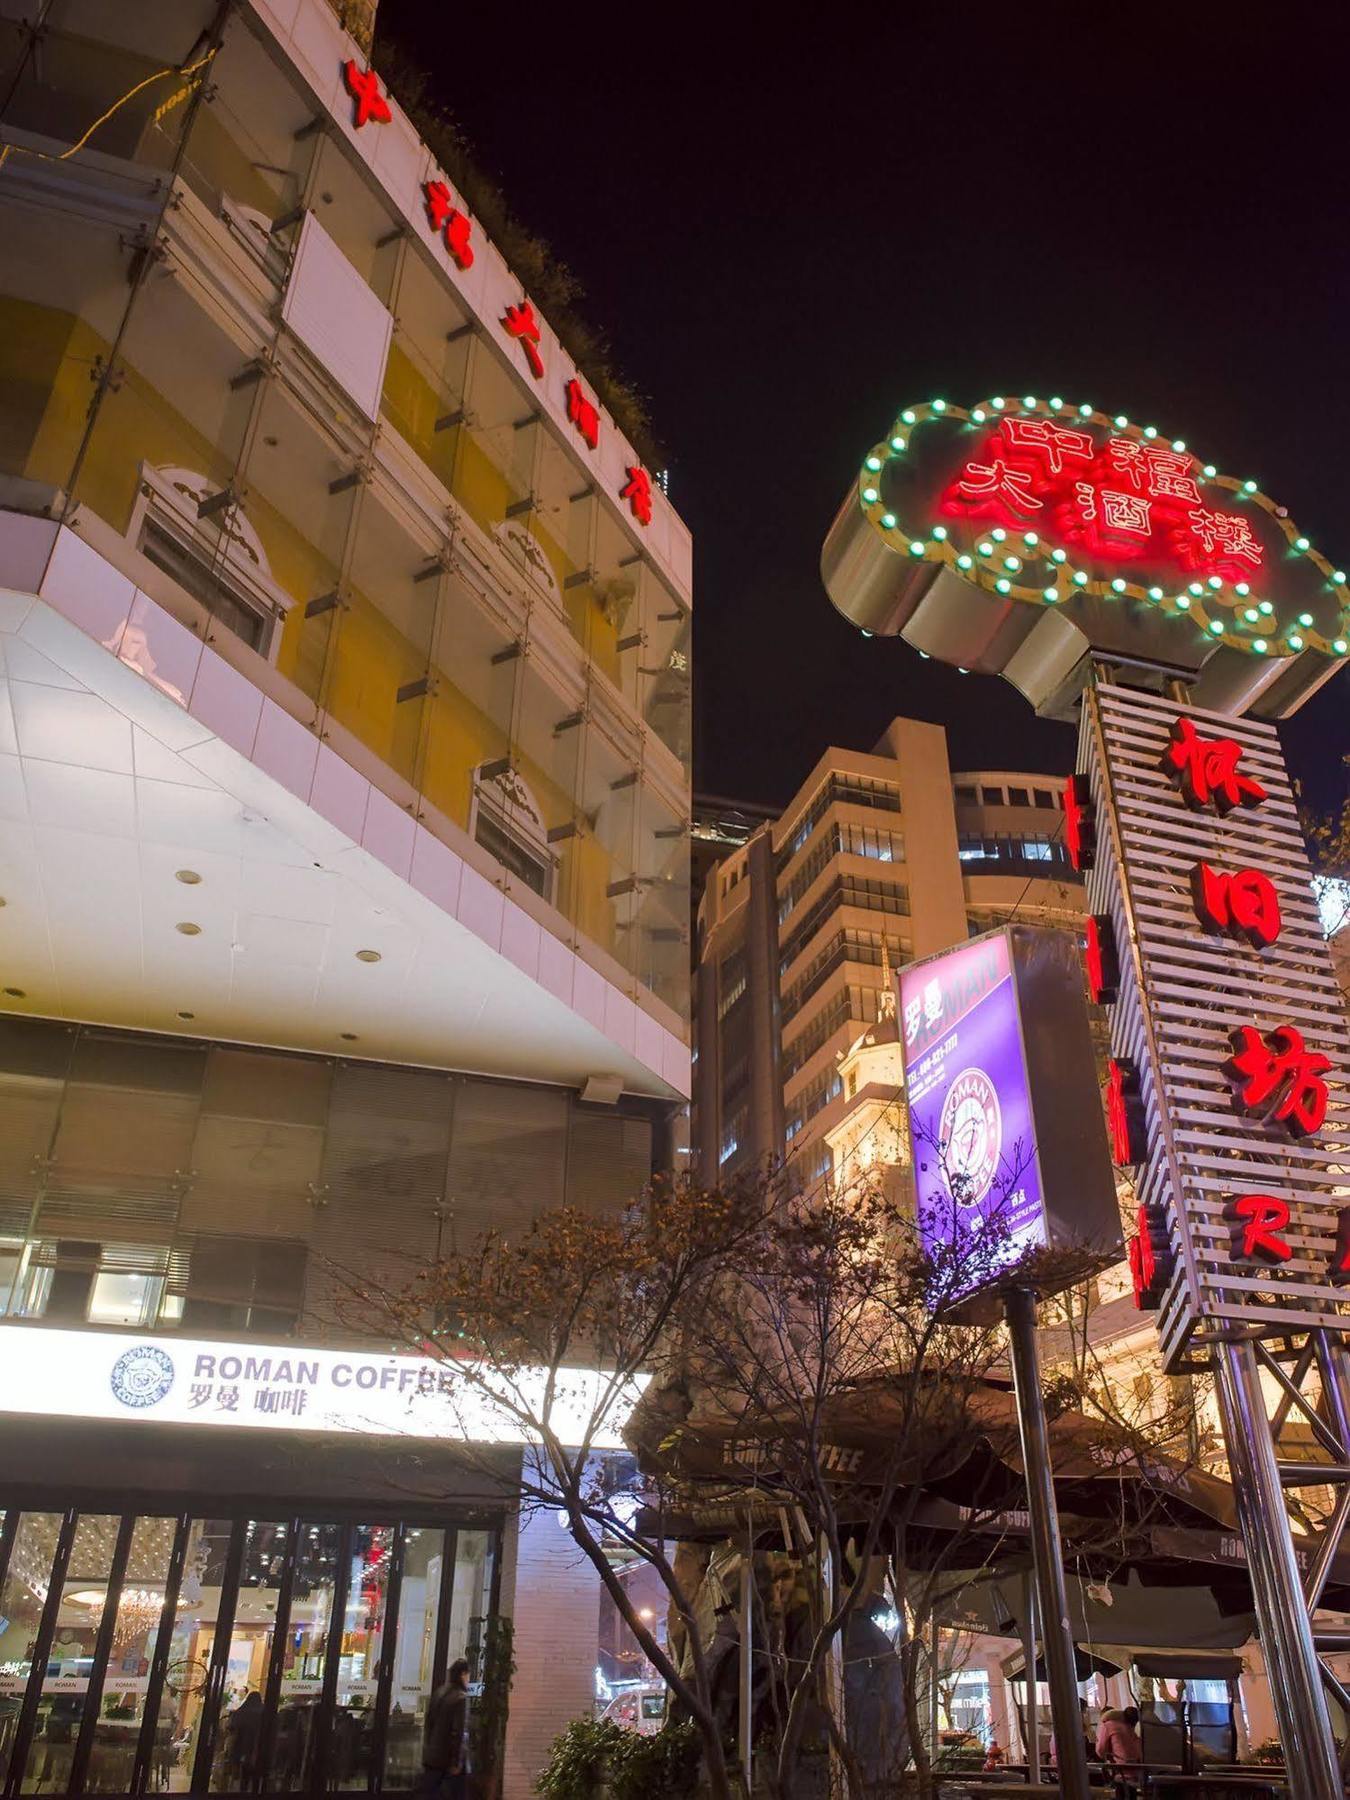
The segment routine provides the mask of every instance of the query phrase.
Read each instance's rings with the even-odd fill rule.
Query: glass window
[[[44,1674],[35,1730],[21,1784],[21,1792],[62,1791],[67,1787],[94,1666],[94,1653],[120,1519],[115,1515],[83,1514],[78,1519],[56,1620],[55,1631]]]
[[[108,1325],[148,1325],[154,1323],[158,1315],[163,1283],[161,1278],[148,1274],[101,1271],[95,1277],[91,1292],[87,1317],[91,1322]]]
[[[389,1579],[396,1529],[394,1525],[358,1525],[354,1529],[338,1664],[335,1711],[325,1776],[328,1786],[342,1789],[375,1787],[373,1762],[377,1697],[387,1615]]]
[[[479,1681],[482,1675],[481,1661],[490,1602],[492,1575],[492,1534],[483,1530],[459,1531],[457,1538],[448,1638],[448,1661],[452,1662],[462,1656],[469,1661],[471,1681]]]
[[[978,790],[974,785],[956,784],[955,789],[955,798],[958,803],[967,804],[974,804],[978,802]]]
[[[1033,796],[1036,807],[1049,810],[1054,810],[1056,803],[1056,799],[1053,792],[1042,789],[1036,789]]]
[[[0,1316],[18,1309],[22,1273],[25,1261],[23,1238],[0,1238]]]
[[[446,1535],[439,1529],[411,1528],[406,1533],[404,1566],[400,1593],[384,1778],[385,1787],[412,1788],[421,1773],[421,1738],[427,1704],[432,1693],[435,1645]]]
[[[1022,787],[1008,787],[1008,804],[1015,806],[1028,806],[1030,802],[1029,790]]]
[[[983,801],[985,805],[1001,806],[1005,804],[1004,790],[1000,787],[985,787],[982,792]]]
[[[177,1521],[166,1517],[141,1517],[135,1523],[121,1589],[86,1783],[86,1791],[128,1792],[141,1722],[148,1695],[150,1660],[163,1615],[166,1583]]]
[[[182,1322],[189,1327],[225,1328],[288,1333],[294,1326],[302,1302],[306,1257],[305,1245],[285,1242],[205,1236],[195,1239],[190,1254],[187,1294],[182,1311]]]
[[[234,1610],[220,1721],[215,1738],[210,1783],[212,1791],[239,1791],[256,1779],[263,1745],[264,1702],[279,1613],[282,1579],[292,1527],[286,1523],[249,1521],[246,1532],[239,1588]]]
[[[196,1519],[191,1522],[177,1609],[173,1617],[163,1690],[155,1726],[150,1776],[151,1790],[181,1793],[189,1791],[210,1667],[225,1563],[232,1528],[229,1520]]]
[[[337,1524],[303,1524],[296,1554],[296,1570],[280,1674],[280,1694],[266,1787],[290,1792],[308,1785],[332,1614],[340,1534]]]
[[[40,1623],[63,1515],[55,1513],[24,1513],[19,1521],[0,1597],[0,1778],[5,1774],[22,1703],[32,1665],[32,1648]]]

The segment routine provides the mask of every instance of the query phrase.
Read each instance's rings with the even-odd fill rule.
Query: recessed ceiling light
[[[196,885],[202,881],[202,876],[196,871],[189,869],[181,869],[176,872],[176,878],[179,882],[189,885]]]
[[[358,1034],[348,1031],[344,1031],[339,1034],[344,1041],[358,1041]]]
[[[187,1010],[179,1010],[176,1015],[180,1020],[187,1021],[194,1020],[196,1016],[194,1012]]]
[[[175,928],[180,934],[191,936],[200,934],[202,928],[199,924],[189,921],[180,921]]]
[[[14,998],[26,998],[26,991],[17,987],[5,987],[3,991],[6,996]]]
[[[359,950],[355,953],[358,960],[368,963],[378,963],[381,959],[381,953],[376,950],[367,948]]]

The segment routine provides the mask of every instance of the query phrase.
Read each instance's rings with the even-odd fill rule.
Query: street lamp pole
[[[1027,1287],[1013,1287],[1006,1292],[1005,1304],[1030,1522],[1040,1626],[1050,1696],[1058,1775],[1063,1800],[1089,1800],[1090,1787],[1074,1663],[1074,1647],[1070,1622],[1036,1336],[1036,1295]],[[1029,1714],[1035,1706],[1036,1671],[1034,1664],[1026,1671]]]

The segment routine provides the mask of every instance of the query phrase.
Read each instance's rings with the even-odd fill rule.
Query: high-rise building
[[[694,1141],[704,1170],[729,1172],[786,1158],[803,1185],[823,1179],[865,1139],[874,1151],[878,1132],[898,1131],[901,1086],[890,971],[1012,918],[1064,926],[1081,918],[1081,883],[1062,844],[1061,780],[1045,775],[951,771],[943,728],[897,717],[870,754],[830,747],[777,819],[763,825],[708,872],[698,919]]]
[[[300,1792],[410,1787],[428,1693],[459,1654],[492,1683],[498,1620],[515,1622],[506,1795],[526,1795],[550,1736],[593,1702],[595,1583],[551,1517],[522,1524],[434,1411],[435,1374],[379,1338],[334,1271],[398,1285],[429,1257],[489,1224],[517,1230],[550,1203],[616,1207],[664,1163],[688,1087],[690,537],[662,489],[325,0],[14,0],[0,25],[0,930],[0,1765],[14,1790],[185,1791],[245,1782],[235,1707],[258,1693],[247,1779]],[[368,34],[371,4],[344,15]]]

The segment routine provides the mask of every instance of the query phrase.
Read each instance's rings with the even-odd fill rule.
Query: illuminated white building
[[[395,1364],[343,1303],[333,1265],[391,1285],[486,1225],[518,1230],[548,1204],[616,1207],[671,1159],[671,1122],[687,1098],[690,537],[667,496],[338,18],[322,0],[14,1],[0,19],[0,210],[7,244],[0,293],[0,1316],[4,1456],[0,1460],[0,1759],[17,1788],[189,1791],[243,1780],[230,1713],[250,1689],[263,1699],[252,1769],[268,1788],[404,1790],[417,1779],[426,1697],[455,1656],[500,1687],[499,1620],[515,1624],[506,1795],[527,1795],[551,1735],[591,1705],[596,1588],[551,1520],[521,1532],[509,1504],[430,1429],[371,1430],[369,1412]]]

